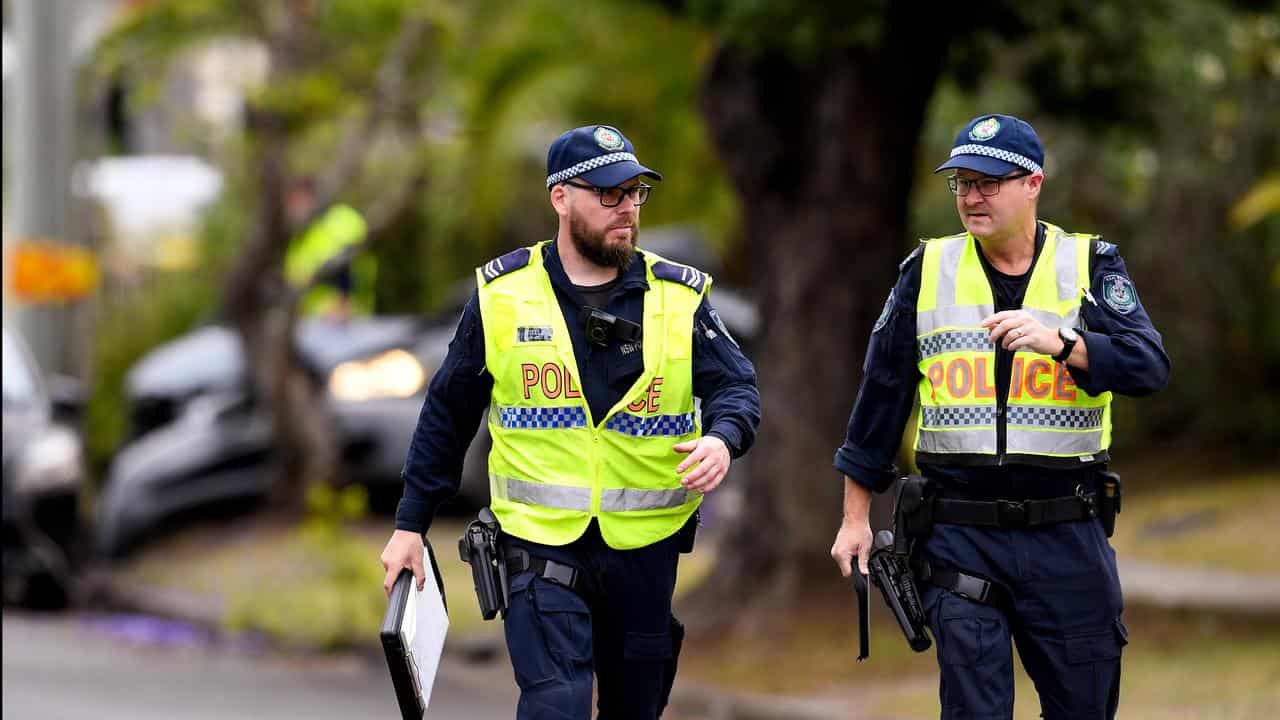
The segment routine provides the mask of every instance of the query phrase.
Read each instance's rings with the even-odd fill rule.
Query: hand
[[[672,448],[677,452],[690,454],[676,469],[676,474],[682,474],[691,468],[695,469],[681,479],[681,485],[687,489],[703,493],[709,493],[719,485],[727,472],[731,459],[727,446],[723,440],[716,436],[708,435],[696,440],[692,440],[677,444]]]
[[[384,582],[384,590],[388,598],[401,569],[410,568],[414,575],[418,592],[424,588],[425,577],[424,558],[425,549],[421,535],[411,531],[396,529],[381,555],[381,563],[387,572]]]
[[[859,571],[864,575],[868,573],[868,562],[873,540],[869,522],[864,518],[860,520],[846,519],[841,525],[831,549],[831,555],[845,578],[852,574],[852,558],[857,556]]]
[[[1016,351],[1025,349],[1037,353],[1053,356],[1063,351],[1064,344],[1057,331],[1042,324],[1029,313],[1024,310],[997,312],[982,321],[980,326],[990,330],[990,340],[1006,349]]]

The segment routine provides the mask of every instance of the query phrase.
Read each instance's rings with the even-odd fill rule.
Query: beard
[[[628,270],[633,260],[638,236],[638,223],[634,222],[629,226],[631,236],[623,241],[611,243],[608,238],[608,229],[594,231],[587,227],[585,220],[575,214],[570,216],[570,236],[577,251],[590,262],[603,267],[614,267],[623,272]]]

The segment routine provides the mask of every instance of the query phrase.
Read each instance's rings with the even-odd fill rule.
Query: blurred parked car
[[[76,432],[64,422],[77,410],[81,399],[73,381],[61,378],[53,396],[20,337],[4,328],[3,335],[3,601],[43,607],[65,606],[80,563],[82,530],[80,499],[86,476],[82,441]]]
[[[270,490],[273,443],[269,420],[249,396],[239,336],[229,328],[210,325],[161,346],[144,356],[127,374],[125,395],[130,414],[130,439],[118,450],[109,471],[97,518],[98,549],[113,557],[123,554],[145,537],[193,512],[264,498]],[[431,318],[377,316],[338,322],[312,317],[299,322],[295,339],[301,361],[327,385],[326,397],[342,444],[343,478],[368,486],[379,507],[391,508],[401,489],[400,474],[430,379],[443,360],[459,314],[475,283],[467,279],[458,284],[454,306]],[[483,422],[465,460],[457,506],[465,509],[488,504],[487,456],[490,440]],[[678,229],[647,233],[642,245],[668,258],[706,267],[713,260],[694,233]],[[712,295],[718,312],[736,339],[745,343],[756,333],[755,307],[734,289],[716,285]]]
[[[274,444],[269,417],[250,395],[239,335],[231,328],[209,325],[159,347],[142,358],[126,376],[125,395],[130,411],[130,438],[113,457],[99,505],[96,530],[98,549],[117,557],[151,533],[188,513],[265,498],[270,490]],[[447,347],[449,329],[417,318],[381,316],[338,322],[320,317],[300,320],[294,341],[306,370],[325,380],[327,402],[338,433],[345,479],[366,485],[374,494],[398,494],[400,471],[425,393],[425,386]]]

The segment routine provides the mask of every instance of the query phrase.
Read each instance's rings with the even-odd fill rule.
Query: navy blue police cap
[[[968,123],[955,139],[949,160],[935,169],[935,173],[948,169],[967,169],[991,176],[1003,176],[1020,169],[1032,173],[1041,172],[1044,161],[1043,147],[1035,131],[1029,123],[1013,116],[996,114],[979,116]]]
[[[615,187],[641,174],[659,181],[663,179],[660,173],[639,164],[632,143],[615,127],[604,125],[590,125],[573,129],[561,134],[552,144],[547,155],[547,188],[574,178],[581,178],[586,182],[597,187]]]

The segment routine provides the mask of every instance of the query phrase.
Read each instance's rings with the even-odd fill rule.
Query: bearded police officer
[[[1013,708],[1012,640],[1039,694],[1044,718],[1112,718],[1118,703],[1121,648],[1126,642],[1121,592],[1104,517],[1118,502],[1118,479],[1104,472],[1110,455],[1113,393],[1144,397],[1166,385],[1170,363],[1115,246],[1093,235],[1071,233],[1037,218],[1037,201],[1044,183],[1042,145],[1030,124],[1008,115],[985,115],[971,121],[958,135],[948,161],[942,165],[966,233],[926,241],[907,257],[871,337],[862,383],[835,466],[845,476],[844,520],[830,552],[844,575],[850,575],[853,556],[864,573],[872,540],[867,518],[871,492],[883,492],[895,479],[893,460],[917,394],[920,402],[915,439],[916,460],[926,482],[912,510],[933,526],[918,541],[912,559],[925,612],[938,646],[943,718],[1012,718]]]
[[[549,148],[546,184],[560,224],[555,238],[496,258],[477,269],[478,290],[466,307],[445,362],[433,378],[403,472],[404,488],[393,535],[382,555],[388,592],[400,570],[409,566],[422,584],[422,539],[438,506],[458,489],[463,457],[486,407],[493,448],[488,461],[493,513],[501,525],[510,594],[505,620],[506,637],[520,694],[517,718],[590,718],[594,669],[601,718],[654,719],[665,707],[684,630],[670,612],[679,552],[690,549],[702,497],[720,484],[732,460],[751,448],[760,414],[754,370],[709,303],[710,276],[636,248],[640,209],[652,190],[641,178],[661,180],[660,174],[639,164],[630,141],[611,126],[585,126],[563,133]]]

